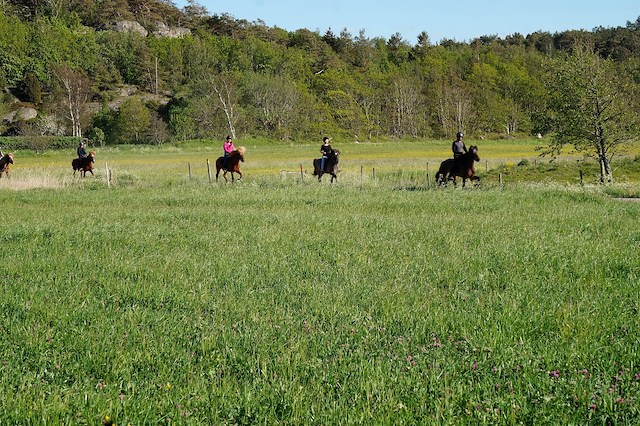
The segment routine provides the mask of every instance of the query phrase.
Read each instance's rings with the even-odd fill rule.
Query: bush
[[[4,151],[27,150],[34,150],[37,152],[43,152],[46,150],[65,149],[74,148],[79,144],[81,138],[77,137],[63,136],[10,136],[8,137],[0,137],[0,144]]]

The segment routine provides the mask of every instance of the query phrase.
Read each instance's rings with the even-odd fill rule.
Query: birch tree
[[[202,83],[199,89],[202,96],[206,99],[220,106],[225,118],[226,125],[232,138],[236,140],[236,127],[240,117],[240,92],[236,76],[230,73],[222,73],[218,74],[209,74]]]
[[[62,85],[63,91],[63,98],[62,103],[64,104],[66,115],[71,127],[71,135],[77,137],[82,137],[82,122],[81,124],[83,109],[90,96],[90,84],[88,79],[81,74],[72,70],[65,65],[59,68],[55,71],[55,75]]]

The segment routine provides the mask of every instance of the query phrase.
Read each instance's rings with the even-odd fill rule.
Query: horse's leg
[[[224,169],[223,170],[223,177],[225,180],[225,182],[229,182],[228,181],[227,175],[226,177],[228,171]]]
[[[238,180],[241,180],[242,178],[242,172],[241,174],[240,170],[239,170],[236,172],[239,176]]]
[[[321,170],[320,173],[318,175],[318,182],[321,182],[321,180],[323,173]]]

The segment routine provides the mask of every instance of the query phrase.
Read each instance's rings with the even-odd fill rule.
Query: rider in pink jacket
[[[223,161],[222,166],[225,171],[226,171],[227,161],[228,163],[228,158],[230,155],[235,149],[231,136],[227,136],[225,141],[223,145],[224,153]]]

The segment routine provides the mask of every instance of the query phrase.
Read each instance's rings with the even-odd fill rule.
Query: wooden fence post
[[[429,163],[427,160],[426,165],[426,181],[427,187],[430,187],[429,172]]]
[[[110,176],[109,171],[108,164],[105,160],[105,167],[107,183],[107,186],[110,187]]]
[[[304,177],[303,166],[304,165],[300,164],[300,167],[301,181],[305,180],[304,179]]]
[[[188,168],[189,178],[191,181],[192,177],[191,164],[189,163],[188,164]]]
[[[583,186],[583,172],[584,171],[580,170],[580,185]]]
[[[503,173],[499,173],[499,184],[501,187],[503,183],[502,174]]]
[[[208,174],[209,182],[211,182],[212,178],[211,174],[210,163],[209,159],[207,159],[207,170]]]

